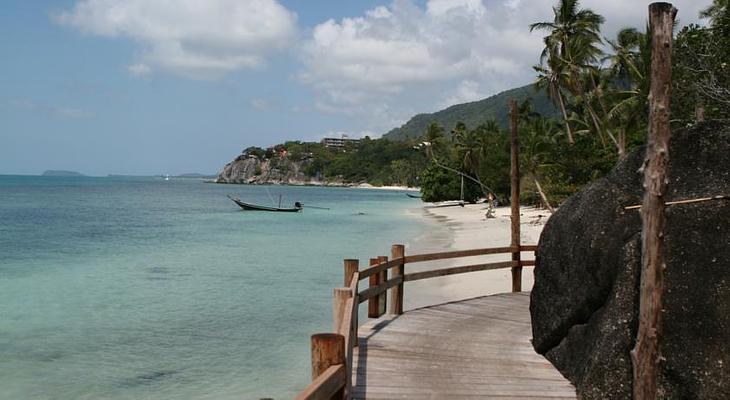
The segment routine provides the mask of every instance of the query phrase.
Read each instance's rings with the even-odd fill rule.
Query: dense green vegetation
[[[257,147],[247,148],[244,153],[254,155],[259,158],[271,160],[280,170],[288,164],[282,161],[282,151],[286,150],[286,160],[296,162],[303,162],[306,174],[312,177],[324,178],[331,181],[340,181],[354,183],[366,182],[377,186],[386,185],[417,186],[420,172],[426,167],[427,160],[425,155],[414,148],[415,141],[393,141],[386,139],[373,139],[366,137],[356,143],[350,143],[343,149],[328,148],[317,142],[290,141],[265,150]]]

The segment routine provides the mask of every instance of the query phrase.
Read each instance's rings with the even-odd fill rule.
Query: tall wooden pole
[[[672,31],[677,10],[670,3],[652,3],[649,7],[649,19],[652,51],[649,123],[647,152],[643,167],[644,177],[644,197],[641,210],[642,216],[642,261],[639,314],[639,325],[635,347],[631,352],[633,367],[633,392],[635,400],[653,400],[657,398],[657,379],[661,357],[659,346],[662,329],[662,297],[664,286],[663,234],[665,225],[665,214],[664,195],[667,184],[667,171],[669,162],[670,120]]]
[[[390,314],[399,315],[403,313],[403,305],[404,285],[401,281],[400,285],[395,286],[391,289]],[[405,254],[404,245],[398,244],[394,244],[391,248],[391,258],[395,260],[396,259],[403,258]],[[400,264],[392,268],[392,278],[405,275],[404,264],[401,262]]]
[[[520,207],[519,203],[520,185],[519,160],[519,148],[517,118],[517,103],[513,99],[510,103],[511,111],[511,207],[511,247],[516,248],[512,253],[512,260],[520,263]],[[517,266],[512,268],[512,292],[520,292],[522,287],[521,283],[522,277],[522,266]]]
[[[359,260],[355,259],[344,259],[344,286],[349,288],[355,273],[359,272]],[[358,320],[358,308],[356,304],[353,314],[353,336],[355,339],[352,344],[356,347],[358,346],[357,334]],[[356,289],[354,294],[356,298],[357,288],[357,283]],[[357,298],[354,299],[357,301]]]

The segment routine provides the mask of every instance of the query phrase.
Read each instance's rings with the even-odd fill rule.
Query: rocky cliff
[[[254,156],[250,156],[242,154],[231,162],[225,165],[218,175],[214,182],[219,183],[248,184],[266,184],[321,185],[328,184],[318,176],[308,176],[305,171],[311,160],[293,161],[285,158],[261,159]]]
[[[640,149],[617,166],[610,174],[569,199],[551,218],[543,231],[539,244],[530,306],[535,349],[546,356],[576,387],[581,399],[631,399],[632,367],[629,353],[636,337],[641,257],[641,221],[639,211],[623,209],[629,205],[640,204],[642,199],[642,175],[638,172],[646,150]],[[730,399],[730,228],[730,203],[726,199],[667,207],[665,242],[666,273],[661,351],[663,358],[659,377],[660,399]],[[667,201],[730,194],[730,123],[708,122],[673,134],[670,151],[670,166]]]

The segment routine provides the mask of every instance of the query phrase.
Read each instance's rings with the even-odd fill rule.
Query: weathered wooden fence
[[[512,291],[521,291],[521,269],[525,266],[534,266],[535,260],[522,260],[520,256],[521,252],[535,252],[537,245],[517,245],[506,247],[476,249],[412,255],[406,255],[404,245],[396,244],[391,247],[391,258],[384,256],[370,259],[368,268],[360,270],[358,260],[344,260],[344,287],[334,289],[333,300],[333,332],[316,334],[311,337],[312,381],[295,399],[300,400],[329,399],[350,399],[351,395],[353,348],[358,344],[358,305],[368,301],[368,317],[377,318],[388,312],[396,315],[403,314],[404,283],[419,280],[458,274],[508,268],[512,269]],[[421,262],[472,257],[498,254],[510,255],[510,260],[462,265],[422,271],[406,273],[406,265]],[[368,288],[359,291],[359,281],[368,279]]]

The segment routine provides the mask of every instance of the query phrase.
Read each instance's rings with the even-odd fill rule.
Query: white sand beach
[[[510,246],[510,207],[501,207],[496,209],[496,218],[485,218],[486,205],[480,204],[462,207],[452,207],[430,208],[426,206],[418,210],[430,223],[432,228],[422,236],[406,244],[406,254],[411,254],[469,249]],[[407,309],[490,294],[511,291],[511,275],[510,268],[490,271],[475,272],[444,277],[433,278],[406,284],[404,302]],[[550,215],[549,211],[532,207],[521,207],[521,244],[537,244],[542,229]],[[483,262],[509,261],[509,254],[502,254],[414,264],[406,265],[407,272],[431,269],[448,266],[465,265]],[[522,280],[523,290],[529,291],[533,283],[532,267],[524,267]],[[530,251],[522,254],[523,259],[532,259],[533,255]]]

